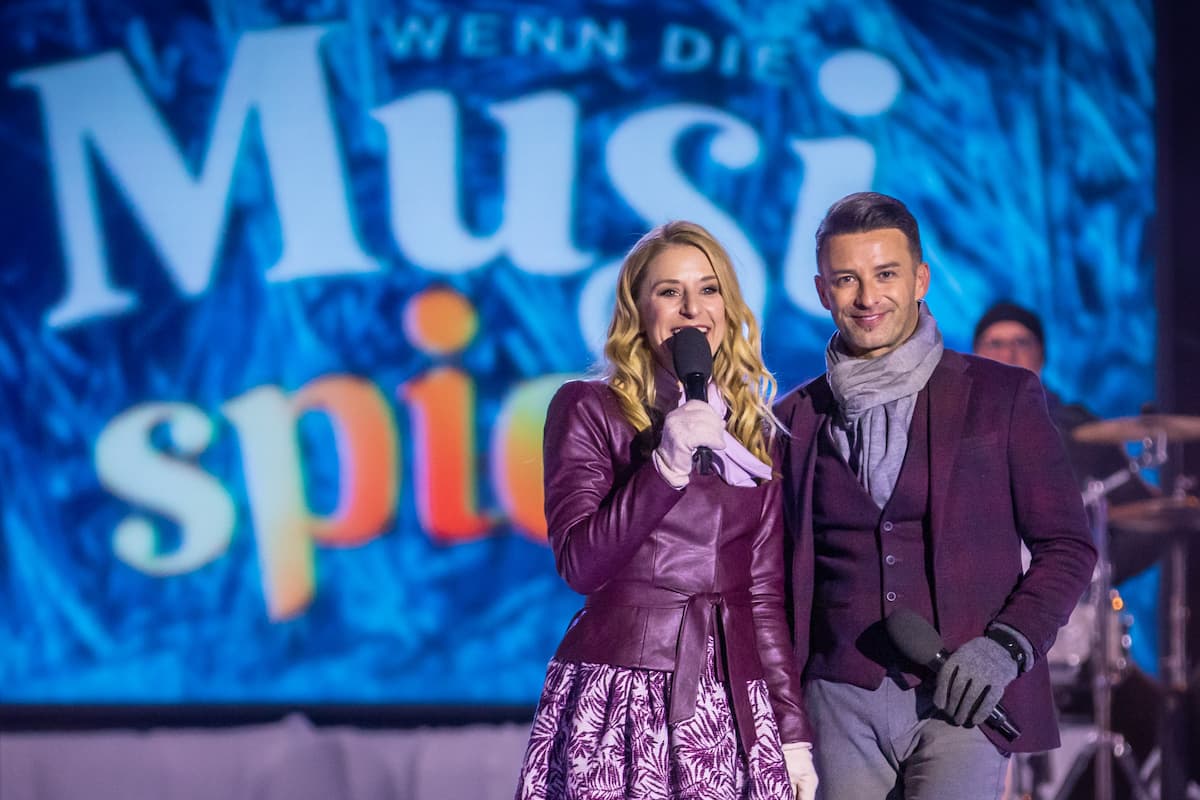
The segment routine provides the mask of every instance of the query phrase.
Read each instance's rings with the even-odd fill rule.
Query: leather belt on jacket
[[[749,681],[763,676],[742,674],[745,670],[741,659],[729,660],[725,642],[725,629],[736,624],[733,609],[743,610],[743,618],[751,612],[751,595],[748,590],[696,593],[634,582],[613,582],[586,598],[586,605],[595,608],[610,606],[632,606],[646,608],[683,609],[683,618],[677,640],[668,721],[675,724],[694,715],[699,689],[699,681],[707,652],[706,639],[710,631],[713,636],[718,677],[727,677],[733,701],[734,720],[744,752],[748,753],[755,740],[754,719],[747,685]],[[714,625],[714,609],[719,612],[720,625]]]

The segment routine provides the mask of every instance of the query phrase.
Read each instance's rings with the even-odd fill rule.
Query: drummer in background
[[[1001,301],[989,308],[980,319],[974,330],[973,349],[976,354],[1011,365],[1025,368],[1040,376],[1045,362],[1045,341],[1042,323],[1039,317],[1029,309],[1008,301]],[[1082,488],[1088,478],[1103,479],[1127,466],[1127,459],[1117,446],[1086,444],[1075,441],[1070,434],[1075,428],[1099,418],[1080,403],[1066,403],[1053,391],[1043,383],[1050,415],[1064,441],[1076,478]],[[1107,497],[1110,506],[1148,497],[1144,486],[1135,481],[1111,492]],[[1123,569],[1114,564],[1114,581],[1120,581],[1150,566],[1154,561],[1154,555],[1144,562],[1131,553],[1138,562],[1135,569]]]
[[[974,330],[973,347],[975,354],[1015,366],[1024,367],[1041,377],[1046,353],[1043,325],[1039,317],[1029,309],[1009,301],[1001,301],[989,308],[979,320]],[[1081,403],[1067,403],[1042,382],[1050,415],[1064,442],[1076,478],[1082,490],[1089,479],[1105,479],[1128,465],[1128,457],[1118,446],[1089,444],[1076,441],[1071,434],[1077,427],[1100,419]],[[1118,537],[1109,542],[1113,584],[1120,583],[1152,566],[1161,554],[1157,548],[1147,546],[1143,538]],[[1153,494],[1137,475],[1127,483],[1109,492],[1106,498],[1109,507],[1145,499]]]
[[[1042,321],[1033,311],[1009,301],[1001,301],[988,308],[974,329],[973,348],[975,354],[1028,369],[1041,377],[1046,351]],[[1102,480],[1128,465],[1128,459],[1118,446],[1086,444],[1074,440],[1070,434],[1075,428],[1099,418],[1079,402],[1068,404],[1043,383],[1050,415],[1064,441],[1073,470],[1082,489],[1089,478]],[[1112,728],[1125,736],[1139,758],[1144,758],[1156,742],[1158,722],[1162,701],[1156,683],[1135,667],[1113,691]],[[1140,573],[1155,563],[1161,553],[1142,538],[1110,537],[1109,552],[1114,584]],[[1114,490],[1105,497],[1110,506],[1145,499],[1150,493],[1139,477]],[[1156,614],[1151,606],[1144,616],[1152,621]],[[1078,788],[1091,786],[1090,780],[1077,782]],[[1055,696],[1061,702],[1071,702]]]

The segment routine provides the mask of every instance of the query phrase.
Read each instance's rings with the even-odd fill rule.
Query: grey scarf
[[[942,336],[924,302],[919,307],[917,328],[909,339],[887,354],[873,359],[855,358],[844,350],[838,334],[834,334],[826,350],[828,379],[838,410],[828,428],[832,440],[871,497],[881,509],[885,506],[892,493],[906,453],[908,434],[917,394],[926,384],[943,354]]]

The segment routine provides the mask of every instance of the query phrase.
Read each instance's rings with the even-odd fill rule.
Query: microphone
[[[711,376],[713,364],[712,353],[706,336],[697,328],[685,327],[678,331],[670,340],[675,374],[683,382],[685,395],[688,400],[699,400],[707,402],[707,385]],[[710,474],[712,470],[712,450],[707,447],[699,447],[694,455],[700,474]]]
[[[950,654],[945,649],[940,635],[928,621],[908,608],[898,608],[885,619],[886,630],[893,643],[906,658],[929,669],[935,673],[940,672]],[[984,722],[1010,742],[1020,736],[1021,731],[1009,718],[1006,710],[999,703]]]

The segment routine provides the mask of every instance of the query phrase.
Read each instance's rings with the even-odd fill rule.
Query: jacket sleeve
[[[1009,431],[1008,453],[1013,512],[1018,532],[1031,554],[1031,564],[995,620],[1022,632],[1040,660],[1045,655],[1090,581],[1097,556],[1086,514],[1061,439],[1049,416],[1042,386],[1031,372],[1024,377],[1015,395]]]
[[[618,479],[614,467],[614,425],[627,425],[623,418],[612,416],[616,404],[605,405],[602,393],[611,390],[595,383],[572,381],[560,388],[548,408],[543,444],[544,456],[545,509],[549,538],[558,572],[573,590],[585,594],[598,590],[625,566],[640,546],[687,490],[676,491],[660,477],[649,460],[635,469],[627,478]]]
[[[792,392],[774,409],[786,432],[780,436],[778,468],[782,473],[781,499],[784,527],[785,586],[793,646],[793,659],[798,673],[802,676],[808,660],[815,574],[815,555],[810,512],[811,506],[810,482],[806,473],[811,467],[811,434],[817,424],[810,411],[807,417],[799,392]]]
[[[781,498],[781,479],[775,478],[767,486],[751,557],[751,578],[752,610],[759,656],[764,670],[772,707],[783,743],[812,741],[813,735],[803,704],[800,674],[793,652],[793,645],[785,612],[787,571],[785,567],[784,532]]]

